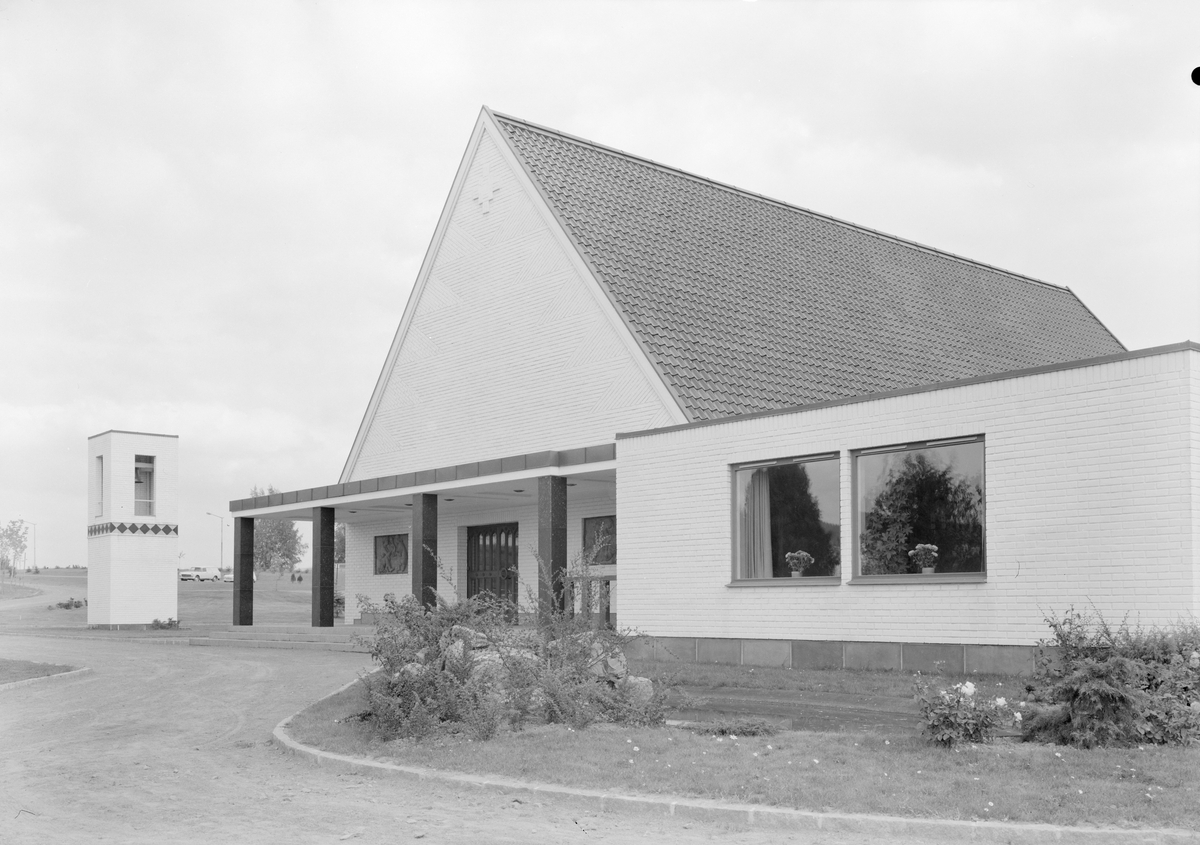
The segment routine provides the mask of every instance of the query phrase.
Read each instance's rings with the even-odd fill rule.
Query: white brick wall
[[[89,439],[87,526],[108,523],[178,525],[178,437],[113,431]],[[178,618],[178,535],[111,533],[88,538],[88,625],[146,624],[156,619]],[[135,516],[134,497],[134,455],[154,455],[154,516]],[[103,456],[103,512],[98,515],[94,506],[99,486],[96,457]]]
[[[449,599],[466,593],[466,528],[472,526],[517,522],[518,526],[518,565],[521,583],[518,592],[518,601],[528,610],[530,597],[537,598],[537,563],[534,555],[538,534],[536,496],[529,492],[524,500],[505,506],[452,511],[440,504],[438,525],[439,555],[445,573],[449,573],[453,583],[439,572],[439,594]],[[362,593],[378,604],[386,593],[392,592],[399,596],[411,593],[411,576],[414,554],[410,545],[410,572],[404,575],[374,576],[374,536],[383,534],[406,533],[411,535],[411,517],[406,514],[394,520],[366,523],[352,523],[347,526],[346,574],[347,618],[358,618],[357,596]],[[568,560],[573,559],[582,552],[582,520],[586,517],[610,515],[617,511],[612,495],[573,497],[568,488]]]
[[[540,198],[527,192],[495,141],[484,130],[433,260],[402,343],[347,481],[534,452],[610,443],[615,431],[665,425],[683,418],[669,409],[621,333],[597,288],[581,276],[567,251],[544,217]],[[478,197],[490,196],[486,213]]]
[[[1200,353],[1183,350],[1105,364],[852,404],[621,439],[618,444],[618,516],[623,594],[621,623],[654,635],[828,640],[1032,644],[1047,635],[1044,614],[1093,605],[1112,621],[1160,625],[1197,612],[1200,577]],[[853,551],[849,450],[983,433],[986,438],[986,583],[936,584],[910,580],[878,585],[731,587],[731,463],[838,450],[842,454],[843,581],[849,581]]]

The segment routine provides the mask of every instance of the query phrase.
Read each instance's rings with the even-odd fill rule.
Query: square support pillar
[[[234,572],[233,599],[233,626],[245,625],[250,627],[253,623],[254,571],[254,542],[255,522],[253,518],[235,517],[233,532],[233,568]]]
[[[538,599],[540,614],[551,610],[565,612],[565,582],[567,555],[567,497],[566,478],[558,476],[543,476],[538,478],[538,553],[540,558]]]
[[[313,627],[332,627],[334,623],[334,600],[335,578],[334,553],[335,543],[334,509],[327,507],[318,507],[313,509],[311,589],[312,593],[311,623]]]
[[[418,600],[427,606],[435,607],[438,583],[437,561],[438,547],[438,503],[436,494],[415,494],[413,498],[411,533],[411,551],[412,593]]]

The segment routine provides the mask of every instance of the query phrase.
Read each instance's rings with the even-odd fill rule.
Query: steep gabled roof
[[[1050,285],[717,183],[507,116],[493,114],[512,150],[693,420],[719,418],[1118,353],[1125,349],[1070,290]]]

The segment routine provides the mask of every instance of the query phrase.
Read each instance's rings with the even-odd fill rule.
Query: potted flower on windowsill
[[[935,571],[935,562],[938,556],[938,546],[931,544],[918,544],[914,550],[908,552],[909,556],[920,569],[923,574],[933,574]]]
[[[785,561],[790,571],[793,578],[801,577],[807,569],[815,563],[814,557],[802,550],[794,552],[785,553]]]

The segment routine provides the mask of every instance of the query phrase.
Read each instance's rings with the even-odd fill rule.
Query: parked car
[[[195,567],[187,570],[179,570],[180,581],[210,581],[217,582],[221,580],[221,575],[218,570],[199,567]]]
[[[232,570],[231,570],[224,573],[223,578],[224,582],[231,583],[234,581],[234,576]],[[256,572],[252,574],[253,581],[257,582],[257,577]]]

